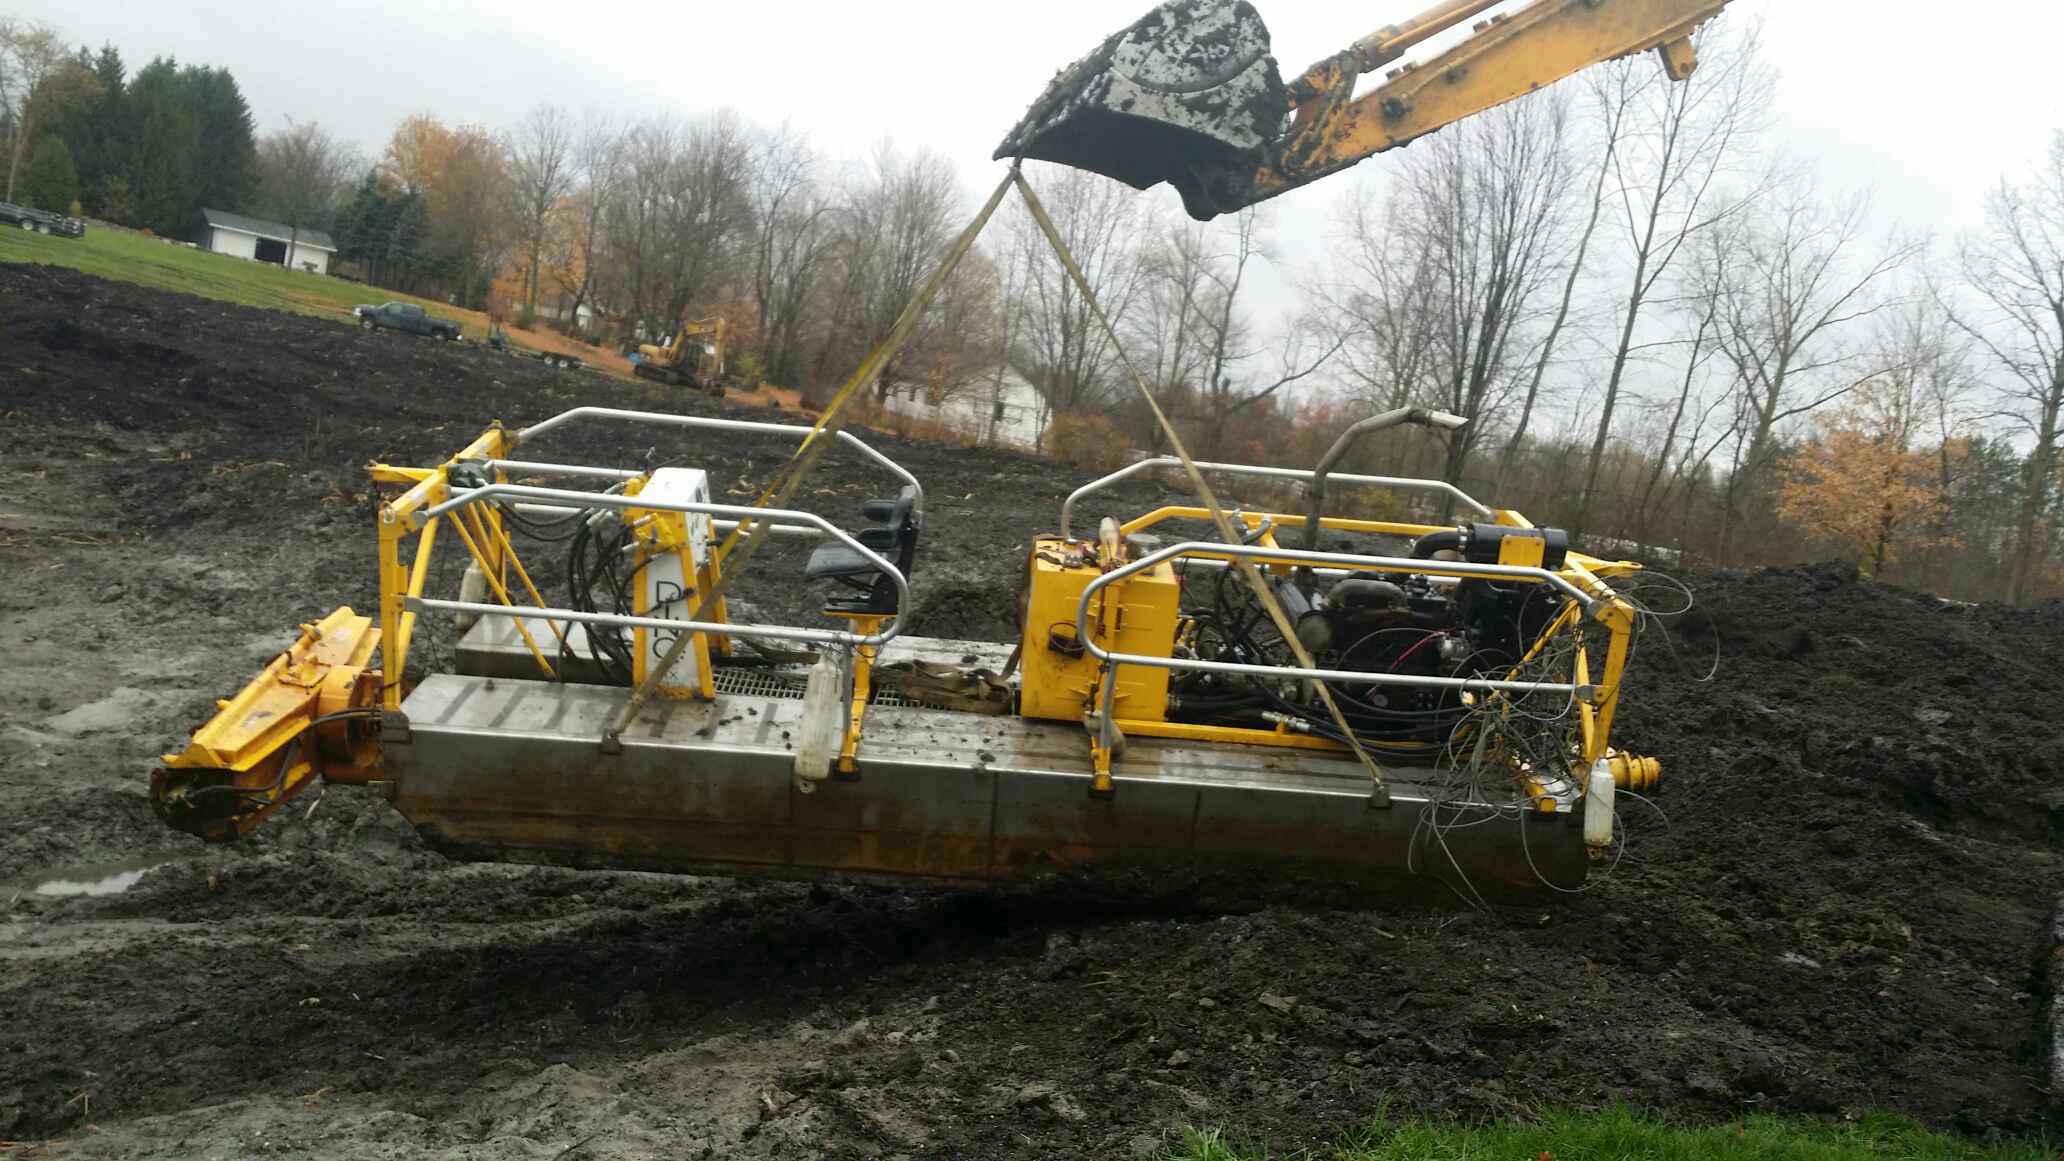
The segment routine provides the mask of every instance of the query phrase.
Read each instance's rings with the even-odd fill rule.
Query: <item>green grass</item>
[[[1723,1126],[1693,1127],[1673,1125],[1621,1110],[1597,1114],[1552,1115],[1539,1124],[1504,1123],[1480,1128],[1417,1122],[1382,1123],[1332,1151],[1311,1155],[1310,1161],[1535,1161],[1546,1156],[1558,1161],[2059,1161],[2057,1151],[2032,1144],[1984,1146],[1930,1132],[1898,1116],[1874,1116],[1843,1123],[1752,1117]],[[1192,1133],[1183,1149],[1169,1155],[1169,1161],[1265,1161],[1268,1155],[1236,1148],[1217,1133]]]
[[[25,262],[68,267],[103,277],[250,306],[342,319],[358,304],[401,300],[418,302],[449,318],[463,316],[439,304],[333,278],[204,251],[152,237],[90,225],[84,239],[64,239],[16,229],[0,229],[0,262]]]

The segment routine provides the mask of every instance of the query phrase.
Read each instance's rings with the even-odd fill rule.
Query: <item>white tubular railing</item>
[[[462,507],[503,498],[589,508],[636,509],[700,514],[754,522],[764,527],[803,525],[852,549],[894,582],[898,592],[898,612],[878,633],[864,636],[842,631],[776,626],[723,624],[583,613],[572,610],[524,606],[485,605],[420,598],[411,599],[409,608],[490,615],[535,615],[545,619],[757,639],[804,641],[851,646],[880,647],[900,634],[903,611],[910,607],[909,581],[894,564],[821,516],[806,512],[687,501],[647,500],[619,495],[501,484],[472,489],[451,488],[452,497],[424,512],[425,519],[438,517]]]
[[[1332,473],[1327,477],[1329,485],[1334,483],[1433,492],[1448,495],[1488,519],[1496,515],[1492,510],[1452,484],[1437,480]],[[1157,457],[1130,465],[1078,489],[1063,501],[1060,525],[1063,538],[1071,538],[1072,511],[1079,500],[1131,477],[1156,468],[1181,467],[1183,461],[1174,457]],[[1196,463],[1198,471],[1216,474],[1310,482],[1316,473],[1309,470],[1213,463]]]
[[[651,425],[742,432],[776,436],[799,442],[810,436],[812,428],[794,425],[667,414],[590,406],[573,409],[516,433],[515,440],[520,445],[575,421],[585,419],[605,419]],[[838,431],[838,440],[887,470],[908,485],[918,489],[918,510],[922,512],[924,496],[922,486],[914,475],[893,460],[848,432]]]
[[[1486,692],[1551,693],[1579,696],[1583,689],[1575,684],[1436,677],[1357,671],[1326,670],[1161,657],[1111,652],[1096,644],[1088,623],[1091,600],[1106,587],[1177,557],[1203,554],[1247,558],[1265,558],[1271,562],[1408,572],[1465,579],[1523,580],[1550,585],[1568,596],[1588,612],[1597,601],[1554,571],[1532,567],[1441,562],[1403,558],[1366,556],[1202,542],[1191,542],[1166,547],[1093,579],[1080,596],[1076,621],[1077,638],[1088,652],[1107,665],[1107,687],[1120,665],[1136,665],[1179,671],[1315,680],[1345,684],[1404,686]]]

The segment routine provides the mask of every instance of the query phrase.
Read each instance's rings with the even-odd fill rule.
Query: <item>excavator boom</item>
[[[1417,17],[1375,32],[1285,84],[1278,72],[1267,27],[1247,0],[1169,0],[1060,75],[996,152],[998,157],[1047,160],[1104,174],[1144,190],[1164,180],[1178,188],[1191,215],[1204,221],[1282,194],[1606,61],[1657,49],[1672,80],[1688,80],[1697,66],[1691,36],[1724,8],[1728,0],[1543,0],[1479,22],[1470,37],[1425,61],[1401,66],[1369,93],[1354,96],[1359,79],[1401,59],[1411,49],[1499,5],[1500,0],[1447,0]]]

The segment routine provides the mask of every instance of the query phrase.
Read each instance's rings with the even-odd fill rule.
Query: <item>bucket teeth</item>
[[[1256,172],[1274,161],[1289,110],[1288,94],[1271,53],[1269,32],[1255,9],[1244,0],[1169,0],[1105,42],[1095,52],[1063,71],[996,151],[997,159],[1032,158],[1090,170],[1144,190],[1166,180],[1177,188],[1192,216],[1204,221],[1252,202]]]

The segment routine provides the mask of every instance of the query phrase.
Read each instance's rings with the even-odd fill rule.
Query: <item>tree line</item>
[[[2024,601],[2064,590],[2064,487],[2057,450],[2064,372],[2064,135],[2034,172],[2005,176],[1966,236],[1933,238],[1884,221],[1866,192],[1845,191],[1772,141],[1769,103],[1775,87],[1753,24],[1729,17],[1700,34],[1701,70],[1673,85],[1646,58],[1613,63],[1422,141],[1341,179],[1323,259],[1291,270],[1277,251],[1282,223],[1312,196],[1201,225],[1092,174],[1042,167],[1031,176],[1122,338],[1114,345],[1023,212],[1008,209],[922,321],[915,339],[873,388],[940,399],[1001,393],[1007,368],[1034,386],[1050,453],[1092,465],[1163,444],[1132,384],[1143,379],[1205,458],[1311,463],[1344,423],[1373,409],[1421,404],[1474,419],[1447,441],[1400,433],[1358,451],[1351,464],[1381,474],[1435,475],[1611,550],[1730,566],[1836,554],[1877,575],[1963,597]],[[264,135],[238,164],[206,167],[224,200],[336,235],[345,268],[370,282],[607,338],[662,336],[687,318],[721,314],[733,323],[740,376],[823,393],[888,332],[974,204],[950,161],[883,142],[856,157],[828,153],[790,127],[756,125],[732,111],[633,118],[542,105],[502,128],[409,117],[371,157],[309,122]],[[204,109],[245,111],[226,73],[157,61],[125,82],[113,50],[66,57],[70,83],[0,81],[0,90],[97,94],[8,105],[14,154],[37,124],[107,126],[67,133],[89,208],[141,211],[142,124],[218,125]],[[1291,304],[1258,300],[1265,273],[1294,284]],[[1371,496],[1370,513],[1452,517]],[[162,112],[181,88],[187,120]]]

